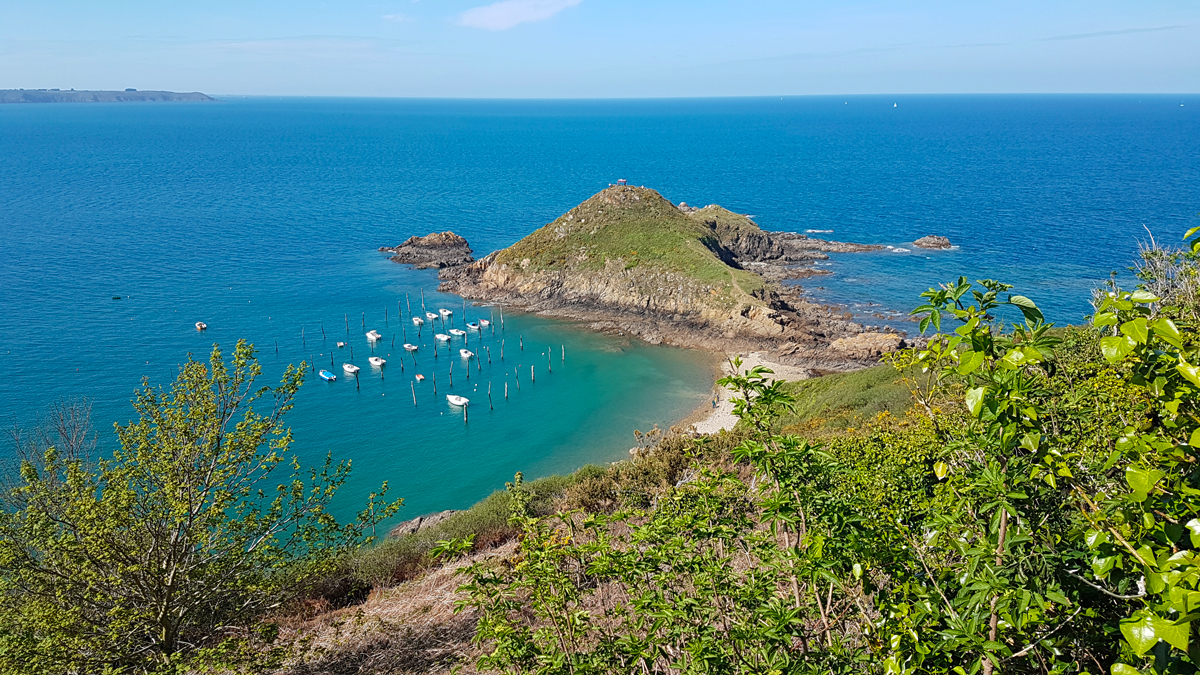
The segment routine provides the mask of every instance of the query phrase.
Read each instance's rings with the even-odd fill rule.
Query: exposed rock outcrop
[[[896,350],[905,346],[905,342],[902,336],[892,333],[866,332],[834,340],[830,345],[830,351],[843,355],[848,359],[856,361],[863,361],[878,360],[882,355]]]
[[[388,534],[389,537],[397,537],[418,532],[418,531],[432,527],[444,521],[457,512],[454,510],[443,511],[412,519],[398,524],[391,529]]]
[[[875,251],[884,249],[884,246],[825,240],[808,237],[807,235],[791,232],[771,232],[771,237],[783,246],[789,256],[796,256],[790,259],[800,260],[807,259],[804,254],[812,252],[850,253]]]
[[[947,250],[953,247],[949,239],[943,236],[929,235],[916,240],[913,245],[920,248],[936,250]]]
[[[464,238],[450,231],[434,233],[421,237],[413,236],[397,247],[381,247],[379,251],[394,253],[390,260],[400,263],[414,265],[416,269],[435,268],[440,269],[474,262],[471,248]]]

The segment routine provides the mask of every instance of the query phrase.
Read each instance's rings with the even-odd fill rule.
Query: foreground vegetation
[[[362,601],[368,590],[420,577],[432,565],[473,554],[463,573],[458,608],[476,624],[472,654],[460,649],[458,666],[509,673],[1113,673],[1192,673],[1200,656],[1195,625],[1200,616],[1200,472],[1200,337],[1197,333],[1196,251],[1144,251],[1139,289],[1101,288],[1091,325],[1057,330],[1045,323],[1036,303],[998,282],[958,280],[923,294],[917,314],[934,335],[925,346],[896,353],[887,367],[803,383],[777,383],[760,367],[721,380],[735,391],[739,429],[716,435],[639,433],[640,452],[630,461],[527,483],[518,475],[504,490],[429,530],[368,546],[370,529],[399,505],[373,495],[355,523],[337,524],[325,510],[349,466],[302,471],[288,450],[290,436],[280,422],[301,379],[295,370],[276,388],[255,389],[252,349],[239,344],[228,366],[216,350],[207,364],[189,362],[169,392],[145,389],[135,401],[140,420],[117,429],[121,447],[112,458],[92,459],[83,426],[62,407],[57,429],[46,437],[20,438],[24,460],[0,511],[0,671],[53,673],[306,670],[304,631],[278,631],[279,621]],[[1006,312],[1022,320],[1006,327],[996,318]],[[505,556],[477,555],[503,542]],[[272,409],[264,416],[249,409],[254,401]]]

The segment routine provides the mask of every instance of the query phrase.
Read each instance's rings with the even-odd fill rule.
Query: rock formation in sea
[[[914,241],[913,245],[919,248],[937,250],[947,250],[953,247],[949,239],[943,236],[932,235],[928,235]]]
[[[392,247],[380,247],[380,251],[393,253],[391,260],[400,263],[414,265],[416,269],[435,268],[443,268],[467,264],[474,262],[471,248],[464,238],[450,231],[434,233],[421,237],[413,236],[398,246]]]
[[[493,253],[473,263],[441,269],[441,289],[473,300],[499,303],[536,313],[585,321],[595,330],[636,336],[651,343],[724,350],[762,350],[777,352],[783,344],[793,345],[786,362],[824,368],[850,368],[875,361],[888,344],[902,345],[899,335],[832,346],[834,342],[866,332],[849,314],[802,299],[797,287],[781,286],[776,280],[789,277],[788,270],[825,252],[877,250],[882,247],[817,240],[789,232],[782,236],[761,230],[750,218],[713,205],[698,209],[681,210],[652,189],[613,185],[508,248]]]

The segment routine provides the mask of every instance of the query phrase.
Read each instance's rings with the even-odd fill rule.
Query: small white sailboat
[[[378,341],[382,338],[382,335],[373,329],[365,334],[368,340],[373,342]]]
[[[460,349],[460,355],[465,359],[469,359],[475,356],[474,352],[466,349]]]
[[[478,323],[480,327],[488,327],[491,323],[491,321],[489,320],[484,319],[480,319]]]
[[[348,345],[346,344],[348,343],[340,341],[336,343],[336,344],[338,348],[343,348]]]
[[[203,331],[207,329],[207,324],[201,321],[195,322],[195,328],[199,331]]]
[[[442,308],[444,309],[439,309],[439,311],[440,315],[444,318],[451,316],[454,313],[450,310],[446,309]]]
[[[457,336],[461,336],[466,335],[466,332],[460,329],[455,328],[451,328],[448,332],[452,335]]]
[[[438,319],[438,315],[432,312],[426,312],[426,318],[427,318],[432,321]]]
[[[413,317],[412,319],[412,323],[417,326],[420,326],[424,324],[424,320],[418,317]]]
[[[348,363],[343,363],[343,370],[348,374],[354,375],[358,373],[360,369],[358,366]]]
[[[445,342],[450,340],[451,338],[450,336],[442,333],[438,333],[434,336],[436,340]]]
[[[410,343],[404,343],[403,348],[409,352],[413,352],[418,351],[418,347]]]
[[[480,323],[472,322],[467,322],[466,327],[470,330],[479,331],[481,327]]]
[[[371,356],[367,359],[372,366],[380,367],[386,364],[386,360],[380,357],[376,356]]]
[[[469,399],[460,396],[454,395],[447,395],[447,400],[451,405],[460,406],[467,406],[469,403]]]

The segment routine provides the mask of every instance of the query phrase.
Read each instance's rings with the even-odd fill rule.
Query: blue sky
[[[1193,1],[1073,2],[1011,0],[1005,3],[927,2],[640,0],[341,0],[337,2],[229,0],[198,2],[42,0],[0,0],[0,88],[58,88],[198,90],[218,94],[459,97],[623,97],[910,93],[1043,92],[1200,92],[1200,4]]]

